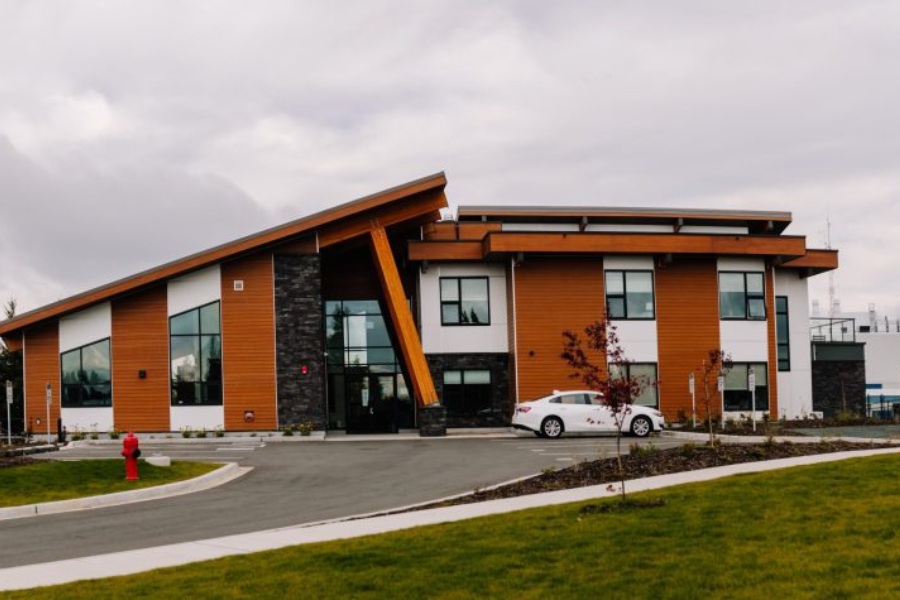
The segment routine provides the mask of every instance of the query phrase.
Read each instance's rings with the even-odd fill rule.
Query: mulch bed
[[[715,446],[686,444],[678,448],[662,449],[645,447],[632,454],[623,456],[623,466],[627,480],[727,465],[827,453],[887,447],[893,447],[889,444],[852,443],[836,440],[816,443],[765,442],[758,444],[732,444]],[[566,468],[546,472],[528,479],[499,487],[477,491],[468,495],[418,508],[431,508],[513,497],[544,492],[611,483],[620,481],[616,458],[598,460],[579,463]]]
[[[7,457],[0,457],[0,468],[6,468],[29,465],[38,462],[38,460],[27,456],[11,456]]]

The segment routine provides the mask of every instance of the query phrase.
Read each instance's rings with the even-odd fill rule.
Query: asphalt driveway
[[[434,500],[585,460],[614,455],[615,438],[577,438],[546,440],[530,437],[508,437],[496,439],[427,439],[286,443],[210,441],[203,444],[165,445],[141,444],[146,457],[158,450],[174,457],[234,461],[254,469],[246,475],[221,487],[189,495],[108,508],[0,522],[0,568],[237,534],[355,515]],[[119,446],[111,445],[58,453],[58,457],[103,456],[118,458]],[[673,439],[651,438],[651,442],[661,447],[681,443]]]

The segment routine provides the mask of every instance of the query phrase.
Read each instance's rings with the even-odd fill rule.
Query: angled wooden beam
[[[438,403],[438,397],[406,297],[385,228],[374,220],[369,233],[377,272],[397,338],[403,360],[410,378],[416,401],[421,406]]]

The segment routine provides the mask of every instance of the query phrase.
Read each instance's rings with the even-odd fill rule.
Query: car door
[[[606,403],[605,403],[602,395],[598,393],[585,394],[590,407],[589,416],[592,431],[615,431],[616,428],[614,416]]]
[[[561,414],[563,418],[565,430],[569,432],[581,432],[593,430],[595,426],[591,425],[591,415],[592,407],[586,394],[582,393],[566,393],[561,396]]]

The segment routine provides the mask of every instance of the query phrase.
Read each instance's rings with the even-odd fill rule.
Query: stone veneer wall
[[[321,259],[319,255],[275,255],[275,278],[276,362],[279,424],[283,426],[311,420],[317,429],[326,429],[326,367],[324,353]],[[304,365],[307,369],[306,373],[301,372]]]
[[[843,412],[847,412],[857,416],[862,416],[866,415],[865,363],[861,361],[813,361],[812,368],[812,377],[813,387],[812,396],[813,410],[822,412],[826,418],[834,417]]]
[[[443,397],[443,371],[448,370],[486,369],[491,371],[492,398],[491,412],[474,421],[454,419],[451,415],[447,415],[447,427],[501,427],[510,425],[512,409],[509,388],[509,354],[487,353],[467,354],[430,354],[426,356],[439,399]]]

